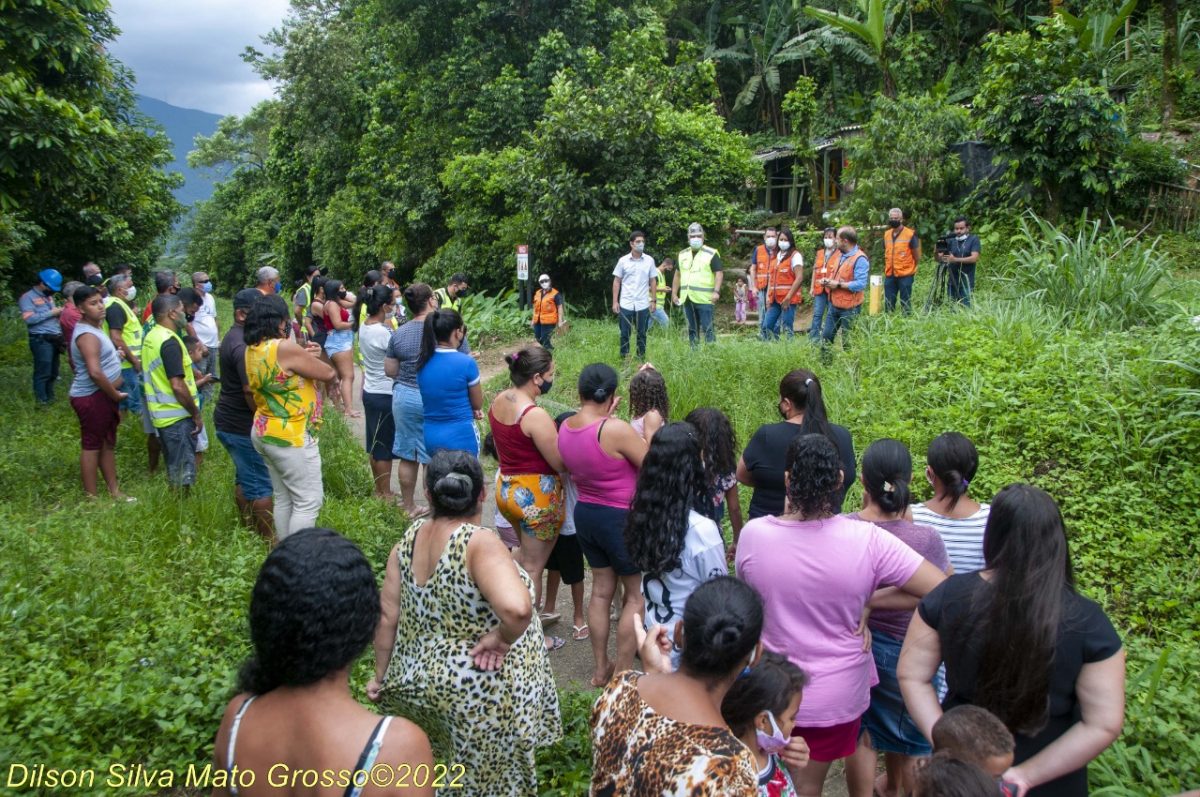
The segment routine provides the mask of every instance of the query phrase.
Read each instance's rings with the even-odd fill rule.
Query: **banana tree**
[[[733,20],[735,41],[731,46],[717,50],[711,56],[717,60],[742,64],[745,80],[736,98],[733,112],[758,104],[760,118],[781,135],[786,133],[786,124],[779,107],[783,97],[780,72],[783,65],[800,59],[805,53],[791,40],[800,14],[792,0],[761,0],[757,17],[738,17]]]
[[[804,13],[828,25],[844,31],[863,41],[870,51],[880,71],[882,91],[885,96],[893,99],[896,95],[896,88],[890,69],[887,51],[887,42],[893,30],[894,14],[884,0],[856,0],[860,13],[858,17],[824,9],[808,6],[804,8]]]

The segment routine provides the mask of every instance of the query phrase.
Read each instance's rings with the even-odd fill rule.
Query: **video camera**
[[[953,237],[953,233],[947,233],[937,238],[935,244],[935,251],[937,255],[949,254],[951,251],[951,247],[950,243]]]

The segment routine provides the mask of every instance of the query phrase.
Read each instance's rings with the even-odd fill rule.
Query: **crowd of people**
[[[255,286],[235,293],[231,326],[213,346],[212,280],[198,272],[190,289],[162,272],[140,327],[128,275],[63,287],[61,274],[44,271],[31,299],[30,329],[70,313],[71,402],[81,422],[83,489],[96,495],[99,474],[110,494],[121,499],[113,450],[122,411],[143,413],[173,486],[186,490],[200,462],[204,388],[220,379],[212,425],[235,465],[235,500],[243,522],[274,542],[254,589],[250,612],[252,654],[217,734],[216,767],[264,770],[280,759],[343,775],[348,794],[383,793],[364,776],[378,763],[427,773],[414,794],[445,787],[479,795],[536,794],[535,752],[563,733],[551,662],[564,640],[551,634],[559,581],[572,588],[574,638],[591,642],[593,687],[603,689],[592,714],[594,795],[820,795],[832,763],[843,760],[850,795],[1086,795],[1086,765],[1119,735],[1124,713],[1124,655],[1120,638],[1098,605],[1075,592],[1063,519],[1052,497],[1029,484],[1010,485],[988,504],[971,496],[980,456],[969,438],[951,431],[928,442],[925,472],[933,497],[916,503],[911,452],[897,439],[873,440],[857,463],[851,431],[829,420],[818,374],[799,368],[781,377],[776,408],[782,420],[761,426],[740,450],[729,417],[713,406],[673,417],[668,375],[646,362],[628,382],[629,422],[616,416],[623,397],[619,372],[603,362],[583,367],[575,387],[576,410],[554,417],[537,402],[552,390],[557,371],[551,348],[532,344],[506,356],[510,385],[485,405],[480,376],[458,308],[469,286],[463,274],[439,291],[419,282],[400,289],[386,264],[353,293],[313,268],[288,304],[274,268],[259,269]],[[393,461],[399,459],[400,502],[413,518],[383,562],[369,563],[352,543],[316,524],[323,500],[319,436],[325,399],[352,413],[355,348],[361,357],[366,447],[378,495],[390,496]],[[656,307],[655,267],[636,234],[614,280],[614,308],[641,351],[645,315]],[[690,259],[682,252],[672,286],[703,335],[719,285],[720,257],[694,228]],[[824,282],[829,326],[841,328],[837,297],[860,266],[853,229],[834,230],[838,256]],[[802,264],[773,268],[764,289],[782,325],[802,278]],[[374,679],[365,687],[382,718],[353,701],[349,670],[369,642],[375,646]],[[496,452],[496,530],[482,524],[487,485],[479,456],[486,446]],[[650,280],[625,308],[627,271]],[[43,363],[34,384],[46,396],[54,383]],[[858,482],[862,507],[846,512],[845,495]],[[745,519],[738,496],[739,483],[752,491]],[[56,307],[52,294],[71,289],[69,307]],[[583,602],[584,561],[591,573],[591,598]],[[794,248],[781,229],[775,251]],[[378,590],[371,564],[385,571]]]

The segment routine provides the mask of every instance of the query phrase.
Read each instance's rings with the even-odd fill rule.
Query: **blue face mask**
[[[205,281],[201,286],[205,293],[211,294],[213,291],[213,283],[210,281]]]
[[[281,292],[282,290],[282,285],[280,282],[276,282],[274,286],[274,292],[277,294]]]
[[[767,715],[773,732],[769,735],[756,727],[756,738],[759,748],[765,753],[769,755],[777,754],[783,751],[791,740],[784,735],[778,726],[772,712],[767,711]]]

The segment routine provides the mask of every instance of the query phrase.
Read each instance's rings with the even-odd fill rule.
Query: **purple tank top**
[[[603,419],[580,429],[572,429],[566,423],[561,426],[558,437],[559,451],[578,491],[578,501],[623,509],[629,509],[635,490],[638,470],[623,457],[613,457],[602,449],[598,436]]]

